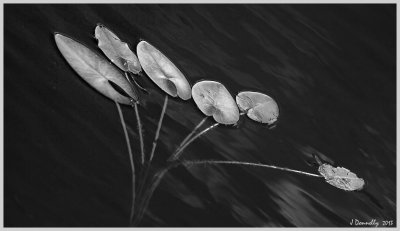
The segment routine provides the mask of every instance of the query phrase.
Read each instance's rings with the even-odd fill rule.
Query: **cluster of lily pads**
[[[137,55],[114,33],[103,25],[98,24],[95,29],[95,37],[98,41],[98,46],[107,58],[98,54],[79,42],[63,34],[55,33],[55,39],[58,49],[73,69],[92,87],[115,102],[119,113],[127,144],[132,172],[132,203],[130,221],[134,220],[139,221],[145,210],[152,193],[165,173],[171,166],[182,165],[188,166],[198,164],[229,164],[254,166],[271,168],[318,177],[324,177],[327,182],[336,187],[347,191],[360,190],[364,187],[364,180],[358,177],[347,169],[339,167],[335,168],[326,163],[319,162],[319,175],[277,166],[237,161],[212,160],[200,161],[183,161],[179,158],[187,146],[202,135],[220,124],[227,125],[233,125],[237,123],[241,115],[246,115],[254,121],[271,126],[275,124],[279,116],[279,108],[275,100],[269,96],[260,92],[246,91],[239,92],[234,100],[225,85],[219,82],[207,80],[196,82],[192,88],[183,73],[160,51],[148,42],[142,40],[137,44],[136,51]],[[199,109],[206,116],[191,132],[171,155],[166,164],[166,168],[149,177],[149,171],[156,148],[159,135],[168,101],[168,96],[177,97],[183,100],[188,100],[192,98]],[[139,91],[147,91],[135,81],[138,76],[144,77],[144,73],[162,90],[166,93],[162,111],[153,143],[152,149],[149,155],[145,155],[142,132],[142,127],[137,106],[141,99]],[[141,148],[141,163],[144,167],[139,175],[143,178],[136,188],[134,160],[126,127],[119,104],[131,105],[135,110],[137,120],[139,137]],[[207,118],[212,116],[216,123],[200,132],[196,132]]]

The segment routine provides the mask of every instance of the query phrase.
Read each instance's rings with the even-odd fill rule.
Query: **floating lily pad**
[[[110,30],[103,25],[98,24],[95,29],[95,36],[98,41],[98,46],[109,59],[117,66],[122,70],[126,72],[131,72],[135,75],[141,71],[141,67],[139,61],[137,57],[130,49],[127,43],[123,42]]]
[[[212,81],[200,81],[193,86],[192,91],[192,95],[195,102],[198,107],[204,114],[208,116],[212,116],[218,123],[225,124],[235,124],[239,119],[239,111],[237,106],[233,98],[225,86],[218,82]]]
[[[145,41],[141,41],[137,46],[137,54],[141,65],[143,69],[153,82],[158,85],[161,89],[171,96],[175,97],[177,96],[184,100],[191,99],[191,89],[189,84],[185,77],[179,69],[162,53],[149,43]]]
[[[236,97],[236,101],[238,106],[240,110],[245,112],[249,118],[255,121],[262,123],[272,124],[277,121],[279,114],[279,109],[277,104],[272,98],[267,95],[258,92],[244,91],[239,93]]]
[[[343,190],[349,191],[360,190],[364,187],[365,182],[362,178],[358,178],[357,175],[353,173],[347,169],[342,167],[338,167],[334,168],[334,167],[328,164],[324,164],[320,165],[318,170],[321,175],[325,178],[326,182],[334,186]]]
[[[138,96],[136,89],[131,86],[122,73],[113,65],[104,58],[98,55],[84,45],[68,37],[58,33],[55,33],[55,40],[58,48],[66,60],[75,71],[88,83],[98,91],[109,98],[123,104],[130,104],[132,99],[137,102]],[[124,95],[120,93],[122,91]],[[115,89],[118,88],[118,91]]]

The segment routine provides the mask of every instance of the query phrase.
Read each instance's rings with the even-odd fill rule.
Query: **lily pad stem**
[[[181,147],[181,148],[174,152],[168,160],[168,161],[172,161],[177,160],[186,147],[192,143],[195,140],[215,127],[219,125],[219,123],[216,123],[214,124],[200,132],[198,134],[194,136]]]
[[[158,124],[158,126],[156,132],[155,137],[153,141],[153,144],[150,156],[150,162],[152,161],[157,144],[158,139],[159,135],[163,120],[164,116],[165,115],[168,102],[168,95],[166,95],[165,98],[164,103],[161,114]]]
[[[178,147],[176,150],[177,152],[184,144],[185,146],[185,144],[193,135],[204,123],[207,119],[209,117],[206,117],[202,119],[198,124],[192,131],[190,134],[188,134]]]
[[[141,197],[137,207],[137,212],[135,217],[132,222],[133,227],[134,226],[138,226],[143,216],[147,209],[150,200],[154,192],[160,183],[165,174],[172,168],[179,166],[182,163],[178,162],[172,162],[174,163],[170,163],[166,166],[160,170],[155,173],[152,177],[148,178],[146,177],[148,185],[149,185],[144,191]]]
[[[138,106],[137,103],[133,103],[133,105],[135,112],[137,121],[137,125],[138,129],[140,143],[141,155],[141,163],[144,164],[144,146],[143,135],[141,122],[139,114]]]
[[[238,165],[242,165],[258,167],[262,167],[276,169],[284,171],[292,172],[309,176],[318,177],[323,177],[323,176],[316,174],[295,170],[288,168],[271,165],[268,165],[259,163],[255,163],[238,161],[230,161],[210,160],[205,160],[203,161],[187,161],[181,162],[183,166],[184,164],[185,166],[198,165],[219,164]]]
[[[123,114],[119,104],[115,101],[118,111],[121,122],[125,137],[127,145],[130,162],[132,174],[132,204],[131,208],[129,221],[131,221],[133,218],[134,214],[135,194],[135,169],[134,165],[133,156],[130,144],[130,142],[127,130],[126,125],[124,121]]]

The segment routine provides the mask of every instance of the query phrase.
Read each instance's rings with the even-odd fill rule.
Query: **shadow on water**
[[[67,34],[100,53],[93,37],[95,25],[103,22],[134,49],[140,38],[149,41],[169,57],[183,72],[191,84],[204,79],[219,81],[234,95],[243,90],[255,90],[268,94],[276,100],[280,109],[279,124],[272,130],[245,119],[237,128],[220,126],[195,142],[185,151],[184,158],[191,160],[239,160],[272,164],[314,173],[318,170],[308,163],[315,152],[325,161],[350,169],[369,183],[364,192],[350,193],[335,188],[320,179],[267,169],[236,166],[198,166],[174,168],[166,175],[155,192],[140,226],[212,227],[287,226],[313,227],[350,226],[351,219],[384,221],[393,220],[396,226],[396,51],[395,5],[136,5],[19,5],[5,4],[4,9],[4,123],[5,129],[4,146],[4,225],[10,227],[42,226],[51,227],[123,227],[128,225],[130,189],[130,166],[123,135],[114,103],[94,91],[75,74],[57,50],[52,35],[56,31]],[[203,117],[193,102],[170,99],[154,162],[164,161],[190,131]],[[138,78],[138,82],[150,90],[141,106],[142,121],[145,127],[146,150],[150,150],[164,96],[150,81]],[[130,107],[122,107],[131,137],[137,137],[134,113]],[[137,139],[132,138],[133,153],[141,152]]]

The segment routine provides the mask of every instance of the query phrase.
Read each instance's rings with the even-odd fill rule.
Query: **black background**
[[[348,168],[368,182],[364,192],[346,192],[325,183],[323,179],[268,169],[236,166],[178,167],[169,172],[155,192],[141,226],[324,226],[349,226],[350,220],[371,221],[396,220],[396,5],[143,5],[16,5],[4,4],[4,226],[30,226],[70,227],[83,226],[128,226],[131,186],[128,154],[115,104],[88,86],[68,65],[55,46],[53,33],[57,31],[69,35],[97,51],[94,30],[97,23],[103,23],[134,49],[140,38],[149,41],[169,57],[183,72],[191,84],[203,79],[219,81],[234,95],[243,90],[255,90],[270,95],[278,102],[280,109],[279,123],[272,131],[243,117],[238,128],[219,127],[197,141],[187,150],[183,157],[192,160],[206,159],[251,161],[277,165],[314,173],[318,171],[312,164],[311,153],[317,153],[325,162]],[[192,101],[170,99],[156,155],[156,161],[167,157],[203,117]],[[138,80],[150,88],[150,95],[146,97],[140,110],[145,130],[146,151],[150,149],[163,100],[163,92],[146,80]],[[130,132],[134,153],[139,153],[133,108],[124,106],[123,110]]]

